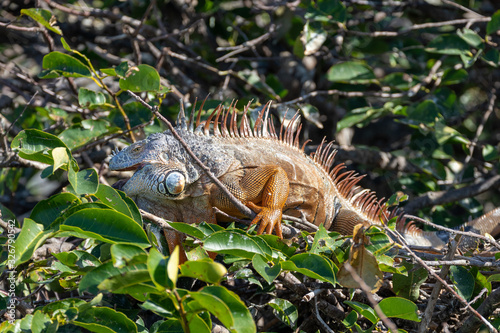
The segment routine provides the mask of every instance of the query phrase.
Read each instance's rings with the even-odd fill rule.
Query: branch
[[[495,289],[480,305],[477,310],[481,315],[485,317],[489,317],[494,311],[500,307],[500,288]],[[475,332],[479,329],[482,323],[479,319],[474,316],[469,316],[471,317],[467,318],[463,325],[458,331],[458,333],[462,333]]]
[[[410,255],[415,261],[421,265],[438,281],[451,293],[471,312],[483,323],[489,328],[490,332],[498,333],[498,331],[480,314],[464,299],[450,286],[430,267],[420,258],[406,245],[402,236],[395,232],[391,230],[386,226],[384,226],[384,230],[393,237],[398,240],[398,242]]]
[[[435,285],[428,300],[427,306],[424,312],[419,328],[418,332],[423,333],[427,331],[430,322],[432,318],[432,315],[440,293],[442,286],[442,282],[448,274],[450,267],[449,265],[444,265],[441,270],[439,277],[443,280],[438,280]],[[457,234],[457,241],[452,242],[451,248],[446,256],[446,261],[451,261],[453,258],[457,249],[461,236]]]
[[[398,332],[398,328],[384,313],[380,308],[377,302],[374,298],[371,292],[371,289],[364,281],[356,272],[350,264],[346,261],[343,266],[351,275],[354,281],[358,283],[361,289],[364,293],[370,303],[381,320],[390,330],[396,333]]]
[[[410,201],[404,208],[405,212],[412,213],[424,207],[437,205],[441,205],[446,203],[455,202],[465,198],[475,196],[491,189],[500,187],[500,175],[495,175],[488,179],[479,181],[474,184],[459,189],[455,189],[444,191],[428,192]]]

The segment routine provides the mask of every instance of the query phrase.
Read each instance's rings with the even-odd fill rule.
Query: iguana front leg
[[[243,176],[231,173],[221,177],[221,180],[227,187],[232,194],[246,205],[257,213],[251,224],[260,224],[257,233],[261,234],[265,232],[272,235],[273,229],[277,236],[282,238],[281,220],[283,207],[284,207],[289,193],[289,181],[286,173],[281,167],[273,165],[267,165],[251,169],[244,170]],[[214,205],[227,213],[238,215],[233,204],[229,200],[222,192],[217,191],[214,199]]]

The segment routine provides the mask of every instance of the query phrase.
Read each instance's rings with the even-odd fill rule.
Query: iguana
[[[176,128],[178,133],[195,154],[228,189],[238,199],[257,214],[251,224],[258,224],[257,234],[274,232],[277,236],[282,237],[281,219],[283,214],[299,217],[303,216],[309,222],[346,235],[352,234],[353,227],[360,223],[366,226],[387,222],[393,214],[372,191],[360,188],[357,184],[363,177],[352,171],[346,171],[343,162],[333,167],[335,152],[331,143],[322,142],[314,153],[307,156],[304,152],[305,143],[299,147],[299,133],[301,127],[297,113],[287,126],[282,126],[277,133],[269,116],[269,102],[260,112],[255,124],[251,128],[247,114],[249,106],[245,108],[238,127],[234,104],[226,113],[220,105],[204,123],[200,122],[201,107],[194,127],[193,111],[189,123],[181,111]],[[110,170],[136,170],[133,176],[122,186],[122,190],[135,200],[140,208],[171,221],[180,221],[192,223],[225,221],[226,217],[216,213],[215,207],[230,216],[240,218],[244,217],[196,163],[170,131],[156,133],[114,154],[109,163]],[[450,235],[446,232],[424,232],[411,224],[398,223],[400,231],[410,244],[442,248],[447,242]],[[495,236],[500,233],[500,207],[464,226],[467,230]],[[180,242],[180,237],[171,235],[168,240],[171,249]]]

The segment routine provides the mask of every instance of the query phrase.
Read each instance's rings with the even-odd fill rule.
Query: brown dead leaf
[[[360,278],[369,286],[372,292],[375,293],[381,287],[383,275],[379,268],[378,263],[374,255],[364,247],[369,244],[369,239],[365,234],[365,228],[360,224],[354,228],[353,237],[354,243],[351,248],[348,262],[352,267]],[[349,288],[360,288],[359,284],[347,270],[342,266],[337,275],[338,282],[343,286]]]

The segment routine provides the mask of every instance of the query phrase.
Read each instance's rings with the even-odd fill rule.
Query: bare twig
[[[466,167],[470,162],[472,158],[474,150],[476,146],[480,136],[488,119],[493,112],[495,104],[496,98],[496,89],[492,88],[490,92],[490,97],[487,110],[484,113],[480,123],[477,128],[474,138],[471,142],[469,150],[469,154],[465,157],[464,166],[462,171],[457,178],[459,178],[459,182],[460,181],[465,171]]]
[[[451,293],[471,312],[483,323],[487,326],[490,331],[494,333],[499,333],[484,317],[468,304],[468,302],[464,299],[451,287],[430,267],[410,249],[405,243],[401,236],[397,233],[384,226],[384,230],[393,237],[398,240],[398,242],[410,255],[417,263],[421,265],[437,280]]]
[[[334,333],[334,332],[326,323],[321,317],[318,310],[317,300],[315,299],[313,299],[314,312],[318,323],[321,326],[322,330],[320,331],[330,333]]]
[[[215,50],[220,51],[232,51],[225,55],[216,59],[217,62],[221,62],[235,55],[246,51],[265,41],[271,37],[276,30],[276,26],[273,24],[271,24],[267,32],[260,36],[252,40],[247,41],[240,45],[231,47],[220,47]]]
[[[395,37],[406,34],[413,31],[425,29],[430,28],[436,28],[449,25],[456,25],[469,24],[481,22],[489,22],[491,19],[491,17],[474,17],[476,18],[458,19],[453,20],[438,22],[432,22],[412,25],[411,27],[404,29],[400,31],[386,31],[364,32],[352,30],[344,30],[348,33],[353,35],[375,37]]]
[[[435,285],[428,300],[426,310],[425,308],[424,314],[421,321],[418,332],[423,333],[427,331],[428,325],[431,321],[433,312],[442,286],[441,281],[438,280]],[[450,250],[446,256],[446,261],[451,261],[455,254],[461,236],[457,235],[458,241],[453,241]],[[450,266],[444,265],[439,275],[440,278],[444,280],[448,274]]]
[[[140,214],[157,225],[161,228],[163,229],[174,230],[166,221],[166,220],[155,215],[145,211],[141,209],[139,209]]]
[[[370,97],[393,98],[400,98],[406,96],[407,93],[394,93],[376,92],[372,92],[366,91],[368,92],[350,91],[343,91],[335,89],[329,90],[321,90],[310,92],[292,100],[280,103],[280,105],[284,106],[303,102],[309,98],[317,96],[326,95],[328,96],[337,95],[345,97],[365,97],[372,96]]]
[[[346,261],[343,266],[351,275],[354,281],[356,281],[372,306],[382,322],[393,332],[398,332],[398,328],[383,312],[380,308],[377,302],[374,298],[371,292],[371,289],[364,281],[356,272],[350,264]]]
[[[445,191],[438,191],[428,192],[410,201],[405,207],[405,212],[412,213],[421,208],[436,205],[441,205],[447,203],[456,202],[462,199],[471,197],[500,186],[500,175],[495,175],[485,180],[480,180],[473,184],[462,188]]]
[[[500,307],[500,288],[495,289],[480,305],[477,310],[480,314],[486,317],[490,316],[494,311]],[[459,329],[457,333],[462,333],[475,332],[478,330],[482,323],[483,322],[474,316],[470,316]]]
[[[35,92],[29,101],[25,106],[21,112],[16,119],[16,120],[11,123],[7,130],[7,133],[10,132],[10,131],[14,125],[22,116],[28,107],[29,106],[30,106],[32,102],[38,93],[39,92]]]

